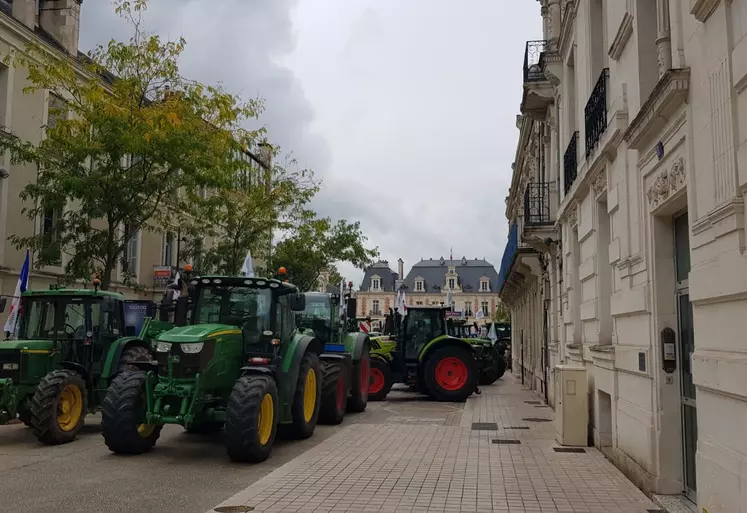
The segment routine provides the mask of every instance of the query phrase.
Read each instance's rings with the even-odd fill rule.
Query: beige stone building
[[[744,339],[747,290],[744,195],[747,190],[747,0],[541,0],[545,40],[526,43],[518,148],[506,211],[511,229],[500,272],[499,293],[512,310],[514,371],[553,404],[554,365],[562,362],[586,366],[589,385],[589,439],[646,492],[686,497],[704,513],[746,512],[747,450],[741,428],[747,409],[747,346]]]

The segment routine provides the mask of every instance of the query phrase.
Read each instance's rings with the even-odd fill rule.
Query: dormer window
[[[381,278],[377,276],[371,278],[371,290],[376,291],[380,291],[381,289]]]
[[[421,277],[420,279],[416,279],[414,283],[416,292],[423,292],[425,289],[424,281]]]
[[[448,286],[451,290],[455,289],[456,281],[456,279],[454,278],[449,278],[448,281]]]
[[[480,281],[480,292],[489,292],[490,290],[490,282],[488,278],[482,278]]]

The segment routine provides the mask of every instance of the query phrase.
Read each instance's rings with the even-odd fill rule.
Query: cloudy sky
[[[451,246],[455,257],[485,258],[498,267],[506,238],[505,202],[518,133],[515,123],[521,97],[521,71],[525,40],[541,38],[540,3],[530,0],[508,0],[152,0],[146,18],[147,28],[171,39],[183,36],[188,41],[181,68],[184,74],[204,82],[222,82],[232,93],[266,98],[266,110],[261,121],[268,127],[270,138],[325,181],[314,204],[321,215],[360,221],[369,241],[396,270],[396,260],[403,257],[406,268],[422,258],[448,256]],[[109,0],[97,0],[82,4],[81,50],[114,39],[128,38],[128,27],[115,15]],[[363,273],[341,264],[342,272],[357,285]]]

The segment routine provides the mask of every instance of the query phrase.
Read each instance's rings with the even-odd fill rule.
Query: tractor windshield
[[[271,317],[272,293],[270,289],[236,286],[216,286],[200,287],[196,304],[194,319],[194,324],[216,323],[233,325],[250,332],[261,333],[266,330],[271,330]]]
[[[306,306],[303,312],[300,313],[300,317],[308,319],[331,319],[331,302],[329,298],[321,296],[306,295]]]
[[[84,339],[86,334],[86,304],[80,298],[42,297],[31,297],[23,299],[20,314],[21,329],[19,338],[28,340],[69,338],[74,339]]]

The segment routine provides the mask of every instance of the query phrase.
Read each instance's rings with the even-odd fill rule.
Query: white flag
[[[253,277],[254,275],[252,259],[250,250],[248,250],[243,264],[241,272],[245,276],[249,277]]]
[[[401,297],[401,302],[400,311],[403,316],[406,314],[407,309],[406,302],[406,297],[405,292],[406,291],[402,290]]]
[[[174,289],[173,298],[174,301],[178,299],[179,298],[181,293],[181,289],[179,286],[180,274],[178,270],[177,270],[172,284],[177,286],[178,288]]]
[[[497,336],[495,327],[495,323],[493,322],[490,327],[490,328],[487,334],[487,338],[493,342],[494,344],[497,339]]]

